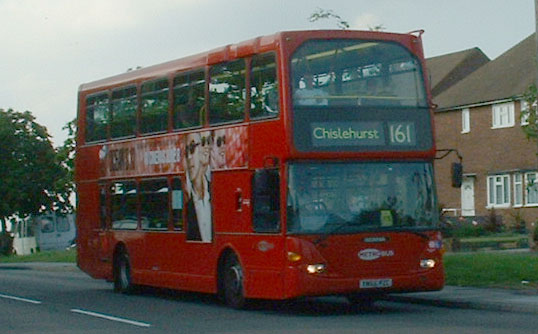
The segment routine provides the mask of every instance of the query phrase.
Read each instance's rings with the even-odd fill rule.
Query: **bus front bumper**
[[[321,273],[319,274],[310,274],[296,267],[287,267],[285,275],[286,277],[284,281],[288,283],[285,288],[285,298],[293,298],[305,296],[337,295],[356,294],[382,294],[400,292],[435,291],[443,289],[444,283],[444,270],[440,265],[439,267],[423,271],[409,272],[400,274],[353,277],[339,277]]]

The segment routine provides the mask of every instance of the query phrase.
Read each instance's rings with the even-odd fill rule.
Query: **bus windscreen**
[[[368,162],[310,163],[293,163],[289,166],[288,203],[288,232],[297,234],[312,233],[316,234],[349,233],[390,230],[394,231],[403,230],[417,231],[422,229],[435,228],[438,223],[437,207],[434,194],[433,172],[431,163],[415,162]]]

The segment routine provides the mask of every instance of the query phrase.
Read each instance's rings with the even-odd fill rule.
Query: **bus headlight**
[[[421,259],[420,262],[420,267],[422,268],[426,268],[430,269],[435,267],[436,263],[437,262],[433,259]]]
[[[326,265],[324,264],[310,264],[312,265],[308,265],[306,269],[309,274],[318,274],[322,273],[326,271]]]

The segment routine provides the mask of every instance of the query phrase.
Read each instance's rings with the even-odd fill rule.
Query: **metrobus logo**
[[[370,249],[365,249],[361,250],[358,254],[358,257],[362,260],[366,261],[370,261],[378,259],[382,257],[391,257],[395,254],[393,250],[380,250],[372,248],[368,248]]]

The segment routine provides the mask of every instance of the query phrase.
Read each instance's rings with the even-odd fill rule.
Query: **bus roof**
[[[171,73],[177,73],[194,69],[230,60],[248,56],[254,54],[275,50],[278,44],[283,40],[289,40],[300,35],[301,39],[308,38],[359,38],[383,40],[399,40],[403,42],[417,39],[420,39],[421,31],[412,32],[404,34],[400,33],[391,33],[372,31],[344,30],[309,30],[305,31],[288,31],[278,32],[272,35],[262,36],[235,44],[231,44],[208,51],[159,64],[142,68],[94,81],[79,85],[79,92],[84,92],[91,93],[95,90],[114,88],[116,86],[123,85],[129,82],[135,82],[155,79]]]

